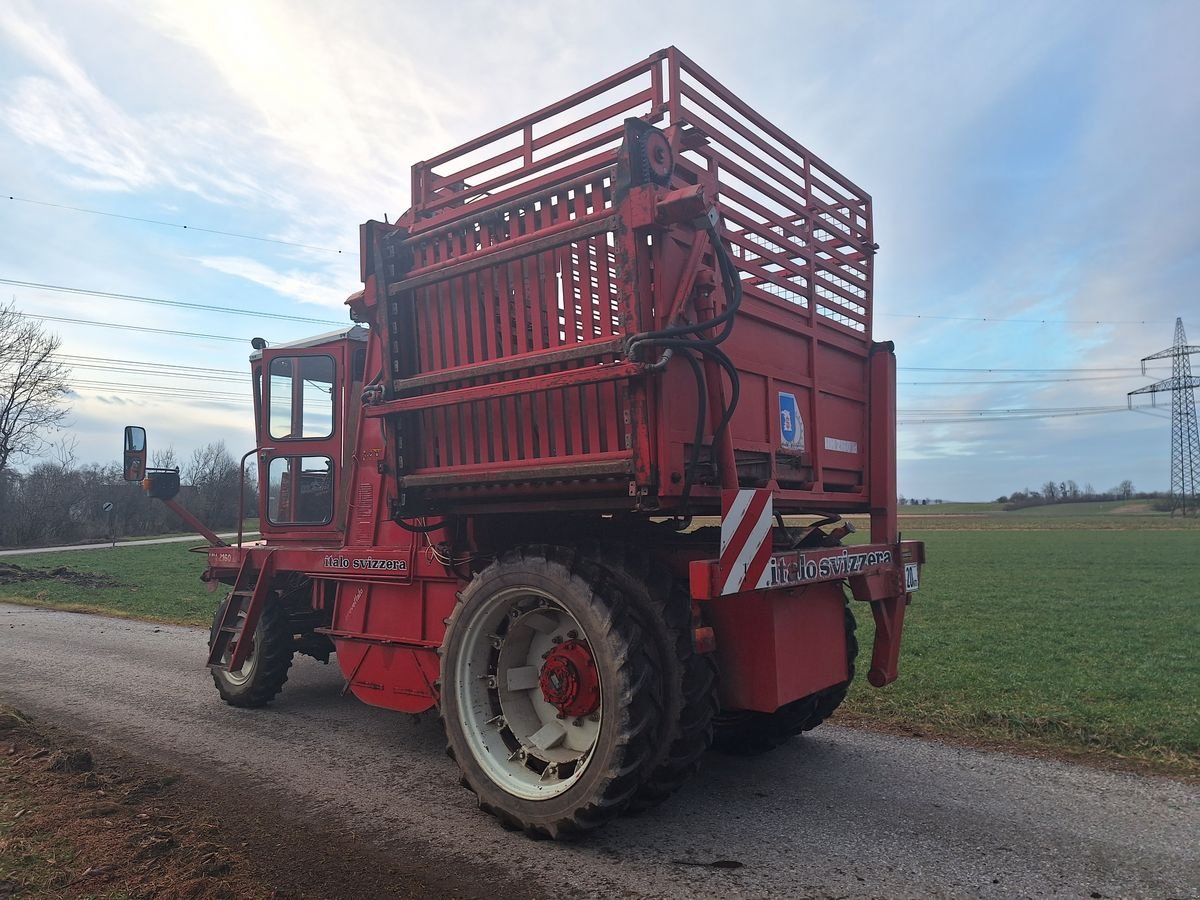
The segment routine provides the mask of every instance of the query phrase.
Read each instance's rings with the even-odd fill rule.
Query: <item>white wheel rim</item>
[[[577,782],[586,768],[600,732],[604,704],[602,687],[598,706],[587,716],[565,719],[544,697],[539,683],[545,657],[563,642],[576,640],[587,645],[587,636],[573,615],[548,594],[531,588],[514,588],[500,593],[462,625],[464,633],[452,676],[461,728],[475,761],[494,783],[510,794],[530,801],[556,797]]]

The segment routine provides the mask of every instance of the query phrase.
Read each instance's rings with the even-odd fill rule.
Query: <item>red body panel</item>
[[[715,599],[707,605],[710,621],[717,636],[717,657],[721,673],[720,697],[723,708],[773,712],[782,705],[847,679],[843,592],[837,584],[821,584],[803,588],[758,592]]]

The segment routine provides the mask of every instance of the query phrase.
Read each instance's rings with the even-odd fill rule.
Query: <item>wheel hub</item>
[[[587,645],[577,640],[571,640],[558,645],[545,660],[539,679],[539,686],[545,701],[559,710],[563,717],[580,718],[589,715],[598,708],[600,701],[600,686],[594,659]]]

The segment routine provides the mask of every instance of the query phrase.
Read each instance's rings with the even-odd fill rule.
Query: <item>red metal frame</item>
[[[767,489],[777,513],[862,512],[872,516],[869,546],[771,549],[769,587],[720,596],[717,543],[685,537],[647,547],[676,567],[709,617],[696,634],[721,657],[726,706],[767,711],[846,678],[841,583],[872,608],[878,624],[869,680],[880,685],[895,678],[907,593],[905,566],[923,563],[922,545],[898,540],[895,497],[895,361],[891,346],[872,341],[873,242],[870,197],[739,100],[673,47],[557,103],[413,167],[413,205],[395,224],[367,223],[361,233],[363,289],[348,300],[354,320],[372,325],[363,366],[353,356],[362,343],[343,337],[263,350],[253,358],[261,486],[272,458],[296,454],[330,456],[333,520],[323,525],[272,524],[267,517],[268,490],[261,491],[262,530],[275,572],[305,579],[352,692],[368,703],[416,713],[437,702],[438,649],[464,579],[524,534],[568,542],[581,521],[619,536],[620,518],[719,510],[722,490]],[[728,246],[741,277],[741,304],[724,349],[739,373],[741,398],[729,427],[713,447],[713,426],[730,400],[732,384],[710,355],[701,376],[710,404],[689,506],[683,504],[698,404],[696,375],[679,357],[630,357],[631,336],[720,315],[733,303],[721,276],[721,246]],[[333,435],[317,439],[271,438],[269,364],[278,356],[333,355],[338,376]],[[629,117],[660,126],[676,163],[668,183],[637,180]],[[210,548],[208,579],[233,583],[256,547],[242,545]],[[782,446],[779,393],[793,394],[804,429],[803,446]],[[723,244],[715,246],[706,229],[715,210]]]
[[[679,216],[688,202],[715,203],[744,283],[738,323],[725,347],[741,375],[743,397],[730,429],[702,456],[717,460],[716,477],[692,486],[690,510],[718,513],[721,488],[769,486],[780,511],[874,511],[879,455],[868,452],[871,433],[887,429],[870,400],[886,370],[871,363],[871,294],[874,248],[869,195],[759,115],[675,48],[668,48],[587,89],[413,167],[413,204],[393,227],[370,222],[363,232],[363,276],[369,288],[353,302],[357,316],[392,334],[387,361],[392,399],[368,412],[382,418],[404,454],[407,511],[414,515],[511,509],[544,503],[549,494],[591,501],[594,509],[628,508],[668,513],[680,509],[695,422],[695,386],[682,363],[652,375],[621,356],[621,339],[722,308],[728,300],[712,282],[713,252],[702,230]],[[661,124],[674,149],[675,171],[668,186],[625,190],[619,182],[625,118]],[[799,453],[780,448],[777,394],[796,396],[808,443]],[[729,389],[714,362],[707,361],[710,431]]]

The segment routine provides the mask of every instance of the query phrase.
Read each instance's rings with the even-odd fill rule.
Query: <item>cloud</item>
[[[170,38],[203,56],[286,166],[287,173],[302,174],[303,194],[318,196],[317,206],[350,202],[392,205],[397,211],[407,184],[406,163],[454,142],[443,122],[447,111],[470,108],[469,94],[452,88],[449,79],[432,79],[417,69],[407,54],[395,52],[391,36],[375,27],[378,10],[361,7],[338,8],[306,7],[268,0],[253,4],[181,4],[165,0],[148,5],[156,24]]]
[[[344,302],[351,291],[346,286],[351,283],[344,277],[346,273],[341,266],[335,271],[315,271],[298,269],[290,271],[280,271],[259,261],[244,257],[199,257],[194,260],[204,267],[245,280],[269,289],[286,298],[338,310],[348,316]]]

